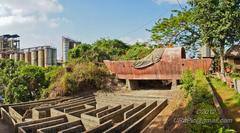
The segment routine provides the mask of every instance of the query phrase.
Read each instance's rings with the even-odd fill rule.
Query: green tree
[[[17,72],[17,76],[10,80],[6,89],[5,93],[4,102],[6,103],[10,103],[27,101],[36,99],[40,97],[40,94],[42,89],[47,87],[47,84],[44,71],[44,68],[36,66],[25,65],[27,66],[22,66],[17,69],[19,69]]]
[[[191,10],[183,9],[182,11],[174,10],[172,15],[168,18],[165,18],[161,19],[157,22],[155,24],[151,30],[149,30],[152,34],[151,36],[152,40],[158,43],[159,44],[167,45],[172,44],[174,44],[178,46],[183,46],[186,50],[187,48],[188,55],[193,58],[197,56],[197,51],[201,45],[200,34],[198,26],[194,23],[193,18],[193,13]]]
[[[224,73],[224,54],[225,48],[239,42],[240,34],[240,25],[238,24],[240,19],[240,1],[234,0],[199,0],[191,0],[187,3],[191,6],[188,8],[181,11],[174,11],[175,15],[174,13],[170,18],[165,18],[157,22],[154,27],[150,30],[152,33],[152,38],[154,41],[164,43],[162,44],[172,43],[183,46],[188,49],[192,52],[199,48],[200,45],[206,45],[210,47],[216,55],[219,55],[219,59],[221,63],[221,72]]]
[[[193,21],[198,25],[200,32],[201,36],[201,40],[210,47],[217,53],[220,55],[221,73],[224,73],[224,51],[226,47],[226,46],[236,44],[234,43],[239,42],[240,34],[240,27],[239,23],[240,19],[240,1],[238,0],[190,0],[189,3],[191,5],[191,9],[193,13]]]
[[[80,44],[75,48],[74,48],[69,51],[68,56],[70,60],[73,59],[78,58],[83,61],[91,60],[92,50],[92,45],[88,44]]]
[[[8,85],[11,80],[17,76],[17,72],[20,66],[22,66],[26,64],[22,62],[16,62],[13,60],[7,59],[6,61],[5,59],[3,60],[4,59],[0,60],[0,95],[4,96],[4,92]]]
[[[137,60],[142,58],[148,55],[149,54],[150,54],[153,49],[153,48],[150,47],[145,45],[144,43],[137,43],[139,42],[135,43],[135,44],[130,46],[130,47],[126,53],[126,54],[122,56],[122,59],[129,60]]]
[[[101,62],[104,60],[112,60],[117,59],[123,55],[124,54],[125,54],[129,47],[128,45],[121,41],[116,39],[113,40],[109,39],[101,39],[99,40],[98,40],[92,44],[81,44],[75,48],[71,50],[70,49],[69,55],[70,59],[77,59],[81,61],[88,61]]]
[[[95,56],[96,57],[98,61],[102,61],[106,59],[118,59],[121,55],[125,54],[126,50],[130,47],[128,45],[121,41],[116,39],[112,40],[108,39],[101,39],[97,41],[93,44],[93,51],[97,53]]]

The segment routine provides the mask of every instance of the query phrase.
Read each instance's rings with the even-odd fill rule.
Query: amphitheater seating
[[[141,132],[167,105],[167,99],[154,97],[138,97],[122,95],[104,94],[98,94],[96,95],[89,95],[78,97],[64,98],[60,98],[52,100],[47,101],[31,102],[23,104],[18,104],[8,105],[2,106],[1,113],[2,120],[8,121],[13,127],[15,129],[14,132],[23,133],[78,133],[82,132],[89,133],[95,133],[104,132],[108,133],[123,132]]]

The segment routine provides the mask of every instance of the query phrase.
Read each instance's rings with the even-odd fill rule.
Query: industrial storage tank
[[[57,65],[57,50],[54,48],[52,48],[52,65]]]
[[[24,61],[25,60],[24,56],[25,56],[23,52],[19,53],[20,55],[19,59],[20,61]]]
[[[29,49],[28,50],[24,52],[25,62],[29,64],[31,63],[31,53]]]
[[[44,50],[41,46],[38,50],[38,66],[44,67]]]
[[[38,54],[37,49],[33,49],[31,52],[31,64],[34,65],[38,65],[38,57],[36,56],[38,56],[37,52]]]
[[[17,61],[19,60],[19,53],[17,52],[15,53],[14,54],[14,60]]]
[[[4,54],[2,53],[0,53],[0,59],[3,59],[4,58]]]
[[[10,53],[9,57],[10,55],[10,59],[13,59],[14,61],[14,53]]]
[[[45,64],[44,62],[45,66],[46,67],[53,65],[52,64],[52,49],[49,47],[44,47],[44,56]]]

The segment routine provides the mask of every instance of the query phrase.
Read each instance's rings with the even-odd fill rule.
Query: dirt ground
[[[144,96],[157,97],[164,98],[168,98],[168,106],[155,118],[143,132],[146,133],[176,133],[174,132],[180,133],[182,132],[183,133],[185,132],[183,123],[176,122],[176,120],[181,119],[179,118],[184,118],[185,114],[185,108],[187,105],[187,100],[184,96],[184,92],[178,87],[177,89],[173,90],[140,90],[120,92],[117,93],[121,93],[125,95]]]
[[[0,122],[0,133],[12,133],[11,129],[10,131],[11,128],[8,124],[4,123],[1,119]]]

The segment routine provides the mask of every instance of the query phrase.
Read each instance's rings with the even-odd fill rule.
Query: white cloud
[[[152,0],[153,1],[158,4],[166,3],[173,4],[178,4],[178,1],[179,1],[180,4],[183,4],[187,2],[187,0]]]
[[[149,40],[149,38],[148,37],[140,38],[127,37],[123,37],[119,39],[126,43],[131,44],[133,44],[137,42],[148,42]]]
[[[8,26],[16,24],[25,24],[42,22],[49,23],[50,28],[53,24],[52,20],[50,17],[51,14],[59,13],[63,11],[63,6],[57,1],[59,0],[1,0],[0,3],[0,27],[3,26]]]

